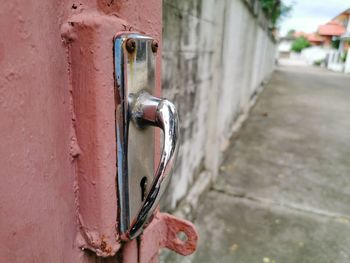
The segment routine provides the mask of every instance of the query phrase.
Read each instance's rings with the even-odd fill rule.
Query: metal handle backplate
[[[159,200],[167,186],[170,178],[170,171],[177,153],[178,145],[178,118],[175,106],[170,101],[152,96],[155,88],[155,60],[156,52],[154,48],[154,40],[150,37],[133,33],[124,33],[117,36],[114,41],[115,66],[116,124],[117,151],[118,161],[118,173],[117,177],[119,208],[119,219],[120,231],[125,238],[132,239],[139,235],[157,207]],[[160,128],[163,132],[163,148],[158,166],[154,167],[155,134],[152,126]]]

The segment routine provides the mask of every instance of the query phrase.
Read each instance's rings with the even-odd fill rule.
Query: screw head
[[[153,39],[151,47],[153,52],[156,53],[158,48],[158,42],[154,40]]]
[[[129,53],[131,53],[135,51],[136,47],[136,41],[134,39],[130,38],[131,39],[127,39],[126,42],[126,48]]]

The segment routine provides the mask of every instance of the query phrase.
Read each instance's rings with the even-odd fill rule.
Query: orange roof
[[[324,25],[319,26],[318,31],[319,35],[328,36],[338,36],[342,35],[345,31],[345,29],[341,24],[334,20],[329,22]]]
[[[303,37],[307,38],[307,33],[301,31],[298,31],[294,32],[293,36],[296,38],[300,37],[304,36]]]
[[[308,35],[307,40],[310,42],[316,43],[320,43],[324,41],[320,36],[315,33],[312,33]]]

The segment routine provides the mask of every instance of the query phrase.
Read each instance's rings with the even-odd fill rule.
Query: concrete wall
[[[184,0],[178,1],[164,0],[163,11],[163,71],[162,76],[163,96],[173,100],[178,107],[181,123],[181,145],[177,163],[172,181],[163,205],[165,209],[172,210],[177,207],[180,201],[186,196],[188,201],[193,202],[199,192],[203,191],[217,175],[223,151],[228,144],[228,140],[247,114],[254,98],[262,83],[273,71],[275,56],[275,44],[267,28],[267,21],[256,2],[255,6],[243,0]]]

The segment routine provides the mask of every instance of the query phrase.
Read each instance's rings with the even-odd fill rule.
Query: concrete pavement
[[[285,263],[346,263],[350,262],[350,76],[333,73],[320,69],[300,67],[280,67],[275,71],[270,82],[261,95],[250,116],[241,129],[233,138],[221,168],[221,174],[198,208],[195,222],[200,234],[199,248],[195,254],[185,258],[171,253],[165,262],[196,262]]]

